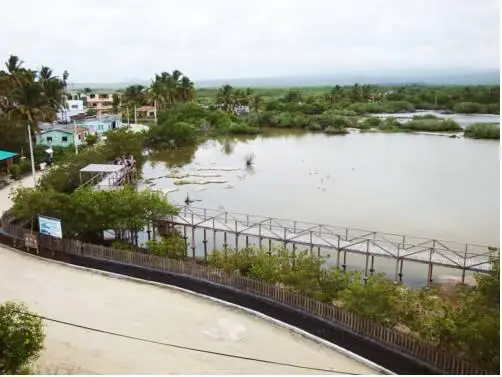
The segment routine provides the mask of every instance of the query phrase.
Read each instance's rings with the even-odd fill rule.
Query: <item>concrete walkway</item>
[[[26,303],[30,309],[43,316],[76,324],[151,340],[242,356],[358,374],[375,374],[376,370],[329,347],[306,338],[266,320],[205,298],[164,286],[147,284],[91,272],[24,254],[0,246],[0,302],[7,300],[18,300]],[[46,347],[36,366],[41,372],[71,374],[80,373],[119,374],[318,374],[323,372],[300,369],[189,351],[109,335],[46,321]],[[9,208],[11,204],[6,194],[8,188],[0,191],[1,211]],[[31,181],[29,177],[20,183],[29,185]]]

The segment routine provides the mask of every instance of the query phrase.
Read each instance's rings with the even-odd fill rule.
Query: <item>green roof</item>
[[[13,157],[17,155],[17,153],[14,153],[6,151],[0,150],[0,161],[6,160]]]

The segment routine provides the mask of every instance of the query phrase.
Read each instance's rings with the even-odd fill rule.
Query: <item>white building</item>
[[[85,113],[84,107],[83,100],[67,100],[66,103],[66,108],[62,110],[57,113],[57,120],[61,122],[70,122],[72,116],[74,116],[80,114]]]

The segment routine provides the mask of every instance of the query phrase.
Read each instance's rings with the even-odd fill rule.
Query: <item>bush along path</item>
[[[267,251],[256,249],[243,249],[234,251],[218,251],[211,254],[208,261],[209,265],[274,284],[287,286],[312,298],[344,308],[364,318],[368,318],[380,324],[414,335],[443,349],[468,360],[479,368],[498,373],[500,363],[499,359],[500,319],[500,263],[498,259],[492,261],[493,269],[487,274],[478,274],[475,278],[476,282],[475,286],[453,285],[414,290],[395,283],[382,274],[378,274],[368,277],[366,281],[359,272],[345,272],[336,267],[325,268],[323,259],[311,255],[305,251],[294,255],[288,250],[280,249],[271,254]]]

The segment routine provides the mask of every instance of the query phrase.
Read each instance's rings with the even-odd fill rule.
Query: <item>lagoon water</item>
[[[169,199],[181,205],[187,195],[201,201],[193,204],[198,207],[297,220],[301,221],[478,244],[499,245],[499,142],[448,138],[435,136],[404,134],[357,133],[344,136],[331,136],[294,130],[271,132],[263,136],[235,138],[217,141],[209,141],[193,150],[183,149],[155,156],[144,165],[143,174],[145,179],[167,174],[175,161],[187,172],[206,166],[242,168],[242,172],[232,171],[217,172],[232,185],[232,189],[225,188],[225,184],[209,184],[203,192],[194,185],[178,185],[179,191],[169,194]],[[419,265],[407,276],[417,284],[426,278],[425,265]],[[376,263],[377,271],[394,272],[394,264],[384,260]],[[157,189],[174,188],[173,179],[164,178],[155,181]],[[244,159],[249,152],[256,156],[252,171],[246,171]],[[459,272],[437,270],[437,274],[458,276]],[[349,264],[357,262],[357,258],[349,255]]]
[[[500,123],[500,116],[493,114],[445,114],[435,111],[422,110],[412,113],[403,113],[393,114],[389,113],[375,114],[371,116],[385,118],[392,117],[396,117],[398,120],[403,121],[411,120],[413,116],[420,115],[434,115],[440,118],[451,119],[458,123],[462,127],[464,128],[471,124],[478,123]]]

